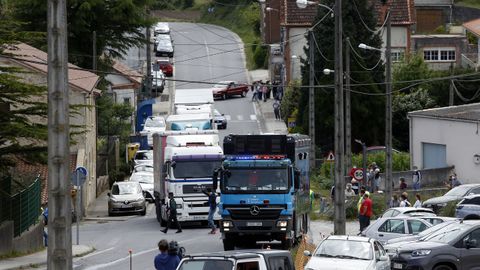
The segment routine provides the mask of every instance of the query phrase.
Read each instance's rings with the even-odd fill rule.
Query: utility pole
[[[151,62],[152,64],[151,55],[151,40],[150,42],[151,35],[151,31],[150,27],[146,27],[146,37],[147,41],[146,46],[146,54],[147,68],[147,72],[146,91],[147,99],[152,97],[152,71]],[[147,11],[147,16],[149,13],[147,9]]]
[[[71,197],[70,193],[69,144],[69,102],[68,79],[68,61],[67,28],[66,0],[48,0],[47,9],[48,57],[48,169],[48,176],[49,242],[47,254],[47,268],[51,270],[72,270]]]
[[[309,30],[309,36],[310,40],[309,41],[309,82],[309,134],[311,141],[312,146],[310,150],[310,168],[313,169],[315,168],[316,155],[315,132],[315,101],[314,88],[315,68],[314,51],[315,53],[314,46],[315,42],[314,37],[313,30]]]
[[[97,44],[96,46],[97,40],[96,31],[93,31],[93,49],[93,61],[92,68],[94,72],[97,70]]]
[[[342,5],[342,0],[336,0],[335,3],[335,82],[335,93],[334,104],[335,108],[334,112],[335,124],[334,144],[335,146],[335,174],[334,178],[335,192],[335,203],[334,226],[334,235],[343,235],[346,233],[345,220],[345,197],[344,190],[345,186],[344,169],[344,122],[343,87],[343,52]]]
[[[386,122],[385,135],[386,157],[385,180],[385,200],[387,206],[389,201],[392,196],[392,155],[392,98],[391,94],[392,90],[392,81],[391,77],[392,73],[391,64],[391,17],[390,8],[388,8],[386,22],[387,26],[386,49],[385,53],[386,61],[386,114],[385,118]]]
[[[345,175],[348,175],[349,170],[352,168],[351,147],[351,114],[350,91],[350,40],[347,36],[346,40],[345,53],[346,57],[345,64],[345,78],[346,82],[345,101],[345,141],[346,152]]]
[[[449,90],[449,106],[453,106],[454,104],[454,88],[453,81],[454,80],[450,79]],[[450,68],[450,75],[454,74],[453,73],[452,70],[453,72],[453,65],[451,65]]]

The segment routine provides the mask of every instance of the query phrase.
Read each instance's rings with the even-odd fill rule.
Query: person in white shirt
[[[408,194],[405,192],[404,191],[401,195],[401,201],[399,207],[410,207],[411,205],[411,204],[408,200]]]
[[[416,200],[413,206],[413,207],[418,208],[422,206],[422,202],[421,199],[420,194],[416,194],[415,197],[416,195]]]

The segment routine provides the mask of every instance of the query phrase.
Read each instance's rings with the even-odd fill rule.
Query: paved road
[[[209,229],[198,225],[184,228],[184,232],[176,235],[172,229],[166,236],[160,231],[160,227],[155,217],[154,206],[150,205],[146,216],[142,217],[138,216],[125,221],[87,222],[81,226],[81,239],[80,244],[92,245],[96,248],[95,252],[84,257],[74,259],[74,269],[129,269],[129,257],[128,250],[132,250],[133,269],[153,269],[153,258],[158,253],[157,242],[163,238],[179,241],[180,245],[185,247],[189,253],[219,251],[224,249],[219,234],[213,235],[208,234]],[[175,68],[175,74],[174,79],[179,80],[198,81],[194,83],[179,82],[171,82],[168,86],[186,89],[201,88],[207,88],[212,86],[201,82],[214,82],[222,80],[235,80],[241,82],[247,82],[247,74],[244,63],[242,46],[236,36],[228,30],[214,26],[185,23],[171,23],[171,33],[175,46],[175,56],[173,60]],[[235,98],[215,102],[216,109],[225,114],[229,121],[227,130],[220,131],[221,137],[229,133],[259,133],[259,126],[254,106],[250,101],[251,95],[246,98]],[[132,48],[125,60],[126,64],[132,68],[142,66],[145,56],[136,48]]]

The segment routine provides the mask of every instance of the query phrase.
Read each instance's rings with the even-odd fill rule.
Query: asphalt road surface
[[[171,229],[166,236],[160,230],[161,228],[155,217],[155,210],[153,205],[149,205],[146,216],[137,216],[124,221],[108,221],[86,222],[80,226],[80,244],[95,246],[96,251],[81,258],[74,258],[74,269],[130,269],[130,257],[132,264],[132,269],[154,269],[153,264],[154,257],[158,252],[157,244],[160,239],[175,240],[185,247],[188,253],[210,252],[223,250],[220,234],[212,235],[208,234],[209,230],[206,226],[194,225],[184,227],[183,233],[175,234],[175,229]],[[245,68],[243,53],[243,46],[237,36],[228,30],[214,26],[188,23],[170,23],[171,35],[174,41],[175,49],[175,55],[173,59],[175,70],[174,80],[167,86],[185,89],[206,88],[212,87],[211,83],[224,80],[235,80],[239,82],[247,82],[247,72]],[[225,114],[228,120],[228,128],[220,131],[221,138],[229,133],[246,134],[259,134],[259,126],[250,93],[246,98],[232,98],[215,102],[215,106],[220,112]],[[144,54],[137,48],[132,48],[127,56],[125,61],[128,66],[132,68],[144,65]],[[73,229],[73,239],[75,239],[75,227]],[[131,258],[128,250],[132,251]]]

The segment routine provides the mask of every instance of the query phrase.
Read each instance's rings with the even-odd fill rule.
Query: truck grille
[[[213,185],[211,184],[187,184],[189,185],[184,185],[182,186],[184,195],[185,194],[203,194],[202,190],[207,190],[208,188],[212,189]]]
[[[230,212],[232,219],[237,220],[253,219],[260,220],[264,219],[267,220],[275,220],[279,218],[281,211],[287,208],[283,205],[251,205],[247,206],[243,205],[237,206],[225,206],[224,208]]]

